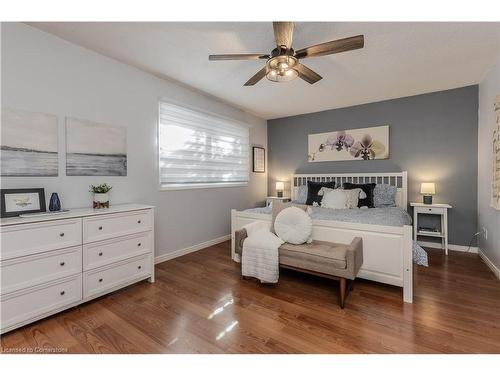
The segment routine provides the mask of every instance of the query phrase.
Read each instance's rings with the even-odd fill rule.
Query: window
[[[244,185],[248,182],[249,172],[249,132],[248,127],[233,120],[170,103],[160,102],[159,115],[159,170],[161,187],[168,189]]]

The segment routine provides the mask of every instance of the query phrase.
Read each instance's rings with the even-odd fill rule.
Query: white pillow
[[[323,196],[321,203],[321,207],[335,209],[351,209],[358,208],[359,199],[363,199],[367,197],[363,190],[359,188],[350,190],[322,188],[325,189],[321,192]]]
[[[326,192],[324,195],[321,202],[321,207],[325,208],[336,209],[348,209],[357,208],[360,194],[356,189],[350,190],[336,189]]]
[[[364,193],[362,189],[358,188],[350,190],[344,190],[346,193],[346,207],[344,208],[351,209],[358,208],[358,203],[360,198],[362,199],[363,195],[366,199],[366,193]]]
[[[318,191],[317,195],[319,196],[323,196],[327,193],[331,191],[335,190],[335,189],[324,187],[323,187]]]
[[[324,187],[320,189],[318,193],[319,196],[323,196],[327,193],[334,190],[345,190],[341,187],[336,189],[333,189]],[[359,199],[363,199],[367,198],[367,196],[365,192],[362,189],[358,188],[356,189],[351,189],[359,192]]]
[[[335,209],[343,209],[347,208],[348,194],[346,194],[346,190],[336,189],[329,189],[329,191],[324,192],[323,197],[321,203],[321,207]]]
[[[312,240],[311,236],[312,232],[312,221],[309,215],[302,209],[295,207],[290,207],[281,211],[276,217],[274,227],[276,235],[284,241],[293,244],[302,244],[306,242],[310,243]]]

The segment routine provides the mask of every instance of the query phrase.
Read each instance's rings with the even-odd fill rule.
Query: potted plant
[[[94,193],[93,202],[93,208],[101,208],[105,207],[109,208],[109,192],[112,188],[113,187],[109,185],[106,183],[102,183],[104,184],[96,185],[90,185],[90,192]]]

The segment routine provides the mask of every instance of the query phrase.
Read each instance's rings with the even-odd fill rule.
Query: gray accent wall
[[[453,207],[449,213],[449,244],[466,245],[477,229],[478,115],[478,85],[456,89],[337,109],[271,120],[268,121],[268,166],[269,170],[268,193],[274,195],[276,180],[288,181],[288,192],[290,188],[290,174],[297,173],[398,172],[404,170],[408,171],[408,192],[409,202],[420,202],[422,198],[419,193],[420,181],[435,181],[437,194],[433,197],[435,202],[450,203]],[[381,125],[390,125],[390,155],[388,160],[322,162],[308,163],[308,134],[348,129],[371,127]]]

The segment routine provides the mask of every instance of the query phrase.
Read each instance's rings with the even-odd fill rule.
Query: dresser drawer
[[[418,207],[417,210],[418,213],[425,214],[444,214],[445,208],[433,207]]]
[[[22,291],[10,293],[0,297],[1,305],[1,325],[2,331],[10,326],[26,321],[77,302],[81,300],[82,292],[82,276],[78,275],[42,285],[37,287],[22,290]]]
[[[136,211],[106,215],[101,215],[93,217],[88,217],[83,219],[83,239],[84,243],[88,243],[120,236],[147,231],[152,229],[152,214],[151,210],[142,210],[140,211]]]
[[[146,232],[137,234],[120,237],[113,239],[96,242],[84,245],[83,248],[83,269],[84,271],[97,268],[112,263],[136,256],[146,253],[150,253],[152,250],[152,232]]]
[[[1,294],[6,294],[14,291],[73,275],[81,273],[82,265],[82,247],[78,246],[60,250],[56,250],[48,252],[4,261],[0,262],[1,280]]]
[[[84,299],[119,286],[128,282],[132,282],[139,279],[148,277],[151,273],[152,260],[150,254],[148,254],[123,261],[95,270],[84,272],[83,277],[83,297]]]
[[[1,245],[0,260],[4,260],[48,251],[58,249],[81,245],[82,241],[82,222],[80,218],[77,219],[57,220],[31,224],[25,224],[0,227],[1,241]]]

